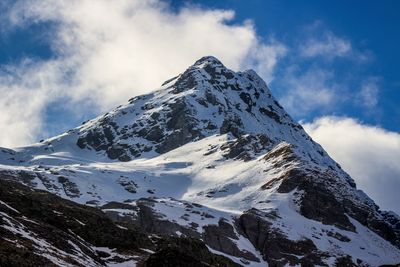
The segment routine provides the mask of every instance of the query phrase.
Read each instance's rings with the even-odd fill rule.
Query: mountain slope
[[[288,115],[271,94],[267,86],[254,71],[232,72],[214,57],[204,57],[178,76],[165,82],[160,89],[149,94],[130,99],[128,103],[61,135],[27,147],[15,149],[3,149],[0,155],[0,173],[3,179],[18,181],[32,187],[43,189],[76,202],[99,207],[112,219],[134,225],[150,233],[195,237],[204,241],[214,253],[222,253],[238,263],[253,266],[283,266],[287,264],[331,265],[336,262],[340,266],[348,265],[375,266],[400,263],[400,220],[396,214],[381,211],[372,200],[356,187],[355,183],[303,129]]]
[[[213,255],[202,242],[192,239],[163,237],[153,238],[133,227],[122,223],[114,223],[103,213],[98,209],[85,206],[66,200],[44,191],[34,190],[14,182],[0,180],[0,231],[1,235],[0,244],[0,266],[7,266],[132,266],[136,264],[149,267],[154,266],[166,265],[165,253],[171,254],[175,257],[183,257],[189,265],[198,265],[204,263],[220,266],[238,266],[231,261],[223,257]]]

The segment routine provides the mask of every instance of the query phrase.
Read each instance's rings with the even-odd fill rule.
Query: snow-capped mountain
[[[0,155],[0,178],[20,182],[30,187],[44,190],[75,202],[99,208],[115,222],[139,229],[150,235],[185,237],[192,237],[205,243],[212,253],[222,255],[241,265],[254,266],[316,265],[325,266],[375,266],[400,263],[400,218],[394,213],[381,211],[370,198],[357,188],[353,180],[284,110],[274,98],[264,81],[253,71],[235,72],[228,69],[214,57],[204,57],[197,61],[183,73],[167,81],[157,91],[130,99],[128,103],[63,134],[30,146],[16,149],[2,149]],[[3,220],[2,228],[11,231],[12,227]],[[1,198],[1,205],[11,205]]]

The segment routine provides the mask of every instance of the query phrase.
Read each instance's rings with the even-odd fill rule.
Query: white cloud
[[[286,108],[288,112],[298,115],[298,116],[306,114],[317,109],[328,109],[336,104],[340,101],[345,101],[344,97],[338,97],[343,90],[342,86],[334,81],[335,76],[332,72],[322,69],[311,68],[303,73],[298,71],[297,67],[291,67],[286,72],[284,76],[280,81],[280,85],[286,88],[285,93],[280,100],[281,104]]]
[[[357,96],[357,102],[364,106],[368,108],[372,108],[376,106],[378,103],[379,87],[378,82],[378,78],[374,77],[370,77],[363,82],[361,86],[361,90],[359,92]]]
[[[340,58],[350,60],[361,63],[367,62],[374,58],[370,51],[361,51],[355,47],[349,39],[345,37],[336,35],[335,33],[326,28],[322,21],[316,21],[303,29],[303,40],[301,40],[298,49],[299,55],[304,58],[317,58],[327,60],[331,60]]]
[[[328,117],[323,117],[313,122],[303,125],[306,131],[310,134],[312,138],[323,146],[326,150],[355,180],[358,187],[366,192],[383,210],[392,210],[400,214],[400,196],[398,192],[400,185],[400,134],[395,132],[390,132],[378,127],[362,124],[355,120],[350,118]]]
[[[343,38],[341,38],[328,31],[323,34],[322,37],[308,39],[305,43],[300,46],[300,51],[302,56],[307,57],[312,57],[321,56],[330,58],[339,57],[344,57],[350,55],[352,52],[352,47],[351,42]]]
[[[41,130],[42,124],[42,116],[47,102],[53,98],[54,90],[55,86],[60,82],[57,81],[59,69],[57,65],[50,61],[43,64],[39,62],[35,63],[25,60],[17,66],[7,66],[0,68],[0,107],[2,111],[0,114],[0,135],[1,145],[11,147],[20,145],[21,143],[34,141]]]
[[[214,55],[229,67],[235,69],[254,68],[268,81],[273,80],[273,71],[278,59],[286,54],[285,46],[275,41],[261,42],[251,22],[247,21],[239,24],[231,24],[235,12],[228,10],[207,10],[192,6],[188,6],[176,12],[171,11],[166,3],[154,0],[141,1],[121,0],[112,1],[104,0],[68,0],[63,1],[49,0],[21,0],[16,3],[8,14],[8,28],[27,27],[34,23],[50,22],[54,24],[50,29],[55,31],[49,33],[51,46],[56,56],[50,61],[31,63],[27,71],[23,65],[8,66],[10,71],[0,74],[2,93],[7,97],[0,102],[0,109],[7,110],[0,121],[0,127],[12,132],[15,128],[9,122],[11,118],[21,124],[28,124],[34,119],[36,127],[24,127],[25,136],[14,136],[7,133],[0,133],[0,145],[24,144],[31,141],[38,131],[42,122],[40,113],[47,104],[61,97],[67,98],[71,104],[79,102],[80,109],[95,108],[100,112],[124,102],[130,97],[147,92],[156,88],[165,80],[181,72],[196,60],[205,55]],[[32,106],[27,98],[22,97],[27,91],[40,101],[42,105]],[[23,108],[29,116],[14,111]],[[13,100],[17,95],[21,95],[17,102]],[[15,79],[15,75],[20,75],[19,79]],[[32,80],[28,86],[25,82]]]

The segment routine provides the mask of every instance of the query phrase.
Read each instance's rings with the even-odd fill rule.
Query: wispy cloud
[[[360,62],[366,62],[372,59],[372,54],[368,51],[360,51],[359,49],[355,48],[351,40],[343,36],[338,35],[326,28],[324,24],[320,21],[317,21],[304,28],[303,33],[304,37],[300,42],[298,49],[300,56],[311,59],[316,58],[325,60],[344,59]]]
[[[8,31],[17,28],[26,28],[35,23],[52,23],[49,41],[54,53],[53,59],[49,61],[31,62],[27,68],[23,63],[5,67],[9,71],[0,73],[0,87],[5,98],[0,102],[0,108],[10,114],[2,114],[9,119],[0,120],[0,127],[14,131],[13,124],[9,123],[11,116],[16,121],[27,123],[35,121],[34,127],[26,127],[19,137],[6,133],[0,133],[0,144],[5,146],[23,144],[33,141],[43,120],[41,112],[46,105],[65,97],[70,105],[79,102],[83,113],[87,109],[103,111],[121,103],[133,96],[148,92],[158,87],[163,81],[180,72],[199,58],[205,55],[213,55],[219,58],[229,67],[234,69],[254,68],[268,81],[273,80],[273,72],[279,58],[285,55],[286,47],[275,40],[263,41],[258,37],[251,21],[235,24],[230,23],[235,14],[229,10],[212,10],[191,6],[184,7],[177,12],[172,11],[165,2],[155,0],[139,1],[120,0],[116,1],[100,0],[95,2],[88,0],[70,0],[66,1],[44,0],[19,0],[3,17],[7,17]],[[38,107],[29,105],[29,97],[23,98],[27,91],[32,94],[42,102]],[[25,114],[13,111],[25,109],[27,114],[32,114],[28,119]],[[18,101],[13,101],[16,95],[21,95]]]
[[[2,145],[11,146],[16,146],[22,143],[34,141],[40,133],[43,121],[43,112],[48,101],[54,98],[54,89],[61,83],[57,80],[61,71],[57,63],[53,65],[53,62],[49,61],[45,63],[39,62],[34,63],[28,60],[25,60],[16,66],[2,66],[0,69],[0,108],[2,111],[0,114],[0,139]]]
[[[375,77],[370,77],[363,81],[361,87],[361,88],[357,95],[356,101],[360,104],[368,108],[372,108],[377,106],[379,99],[379,78]]]
[[[388,131],[378,127],[363,124],[351,118],[329,117],[322,117],[311,123],[307,123],[303,125],[305,129],[315,141],[319,142],[335,160],[341,164],[344,169],[354,178],[359,188],[363,190],[377,202],[383,209],[392,210],[400,214],[400,196],[397,189],[400,188],[400,167],[399,163],[400,153],[400,134]]]
[[[298,43],[289,50],[285,66],[280,68],[279,75],[274,82],[278,92],[283,91],[280,95],[280,100],[285,108],[299,119],[312,114],[333,113],[340,112],[345,105],[368,109],[377,106],[378,102],[379,88],[378,84],[379,78],[364,74],[361,66],[365,67],[372,59],[371,52],[359,50],[350,39],[339,36],[326,27],[320,20],[300,29]]]
[[[280,100],[282,104],[289,112],[298,116],[302,116],[318,110],[323,110],[327,112],[331,110],[331,108],[347,100],[347,95],[342,93],[347,90],[344,84],[341,84],[336,78],[334,73],[325,69],[312,67],[305,70],[296,66],[292,66],[286,70],[284,76],[280,79],[279,83],[285,90],[283,95]]]
[[[300,51],[302,56],[307,57],[315,57],[317,56],[330,58],[339,57],[344,57],[349,56],[352,52],[352,47],[351,42],[343,38],[336,36],[330,31],[324,33],[322,37],[309,39],[304,43],[300,46]]]

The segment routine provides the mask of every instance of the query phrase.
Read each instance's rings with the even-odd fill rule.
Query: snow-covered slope
[[[344,264],[375,266],[400,263],[400,221],[396,214],[380,211],[373,201],[356,187],[355,183],[325,151],[307,135],[300,125],[291,119],[271,94],[267,86],[254,71],[233,72],[213,57],[204,57],[178,76],[165,82],[161,88],[149,94],[130,99],[128,103],[63,134],[31,146],[15,149],[2,149],[0,155],[1,178],[16,180],[33,187],[43,189],[79,203],[97,206],[116,220],[128,221],[154,233],[191,236],[204,240],[212,251],[230,257],[240,264],[254,266],[297,264],[325,265]]]

